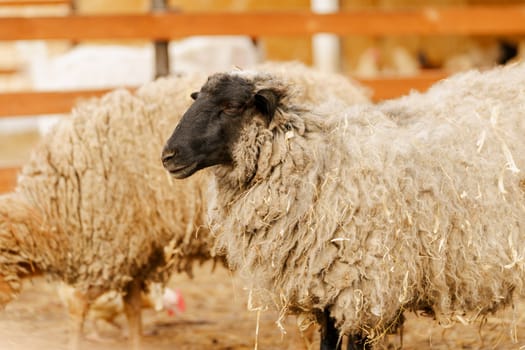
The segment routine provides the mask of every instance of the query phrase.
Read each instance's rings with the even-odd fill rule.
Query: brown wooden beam
[[[36,115],[43,114],[66,113],[70,112],[71,108],[80,100],[100,96],[112,90],[110,89],[100,89],[96,90],[61,91],[41,92],[24,92],[0,93],[0,117],[13,116]]]
[[[72,91],[30,92],[0,93],[0,117],[48,114],[57,113],[69,113],[74,105],[80,100],[94,97],[98,97],[112,90],[108,89]],[[365,78],[357,78],[362,84],[372,89],[373,93],[373,99],[376,101],[397,97],[407,93],[412,89],[423,91],[437,81],[447,76],[446,72],[438,70],[434,71],[425,71],[416,76],[406,77],[384,77],[367,79]]]
[[[500,6],[478,6],[421,8],[408,10],[343,12],[332,14],[315,14],[306,12],[244,13],[162,13],[127,15],[75,15],[64,17],[16,17],[0,19],[0,40],[64,39],[69,40],[121,39],[143,39],[166,40],[193,35],[219,35],[234,34],[256,36],[297,35],[308,35],[320,32],[328,32],[343,35],[373,35],[371,36],[466,34],[488,35],[519,34],[525,33],[525,5],[502,5]]]
[[[447,73],[440,70],[431,70],[427,71],[424,71],[416,76],[402,77],[397,76],[365,79],[367,78],[357,78],[357,80],[365,86],[369,87],[373,92],[372,99],[377,102],[383,100],[398,97],[407,94],[412,90],[416,90],[422,92],[426,91],[429,87],[438,81],[447,77]]]
[[[71,1],[72,0],[0,0],[0,7],[5,6],[24,6],[45,5],[70,5]]]
[[[20,73],[20,70],[16,68],[0,68],[0,75],[11,75],[15,74]]]
[[[10,167],[6,168],[0,168],[0,193],[3,193],[11,191],[15,188],[16,185],[17,175],[20,169],[15,167]]]

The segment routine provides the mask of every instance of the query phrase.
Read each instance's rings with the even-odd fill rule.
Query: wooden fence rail
[[[27,6],[53,5],[70,5],[72,1],[73,0],[0,0],[0,7]]]
[[[14,167],[10,167],[8,168],[0,168],[0,194],[6,192],[10,191],[15,187],[16,183],[16,177],[19,170],[19,168]]]
[[[100,96],[111,90],[111,88],[103,89],[75,91],[29,92],[0,93],[0,118],[5,117],[61,113],[68,113],[71,109],[79,100]],[[438,70],[425,72],[413,77],[388,77],[365,79],[356,79],[365,86],[369,87],[373,92],[373,99],[376,101],[399,96],[407,93],[413,89],[423,91],[427,89],[430,85],[447,76],[444,72]]]
[[[11,75],[19,73],[19,69],[15,68],[0,68],[0,75]]]
[[[194,35],[217,35],[284,36],[307,35],[323,32],[345,35],[389,36],[402,35],[443,35],[447,34],[470,35],[519,34],[525,32],[525,5],[508,5],[503,6],[434,7],[408,10],[343,12],[331,14],[317,14],[305,12],[241,13],[159,13],[128,15],[73,15],[65,17],[13,17],[0,19],[0,40],[64,39],[69,40],[121,39],[167,40]]]
[[[38,92],[34,91],[6,93],[0,93],[0,118],[5,117],[14,117],[18,116],[68,113],[75,104],[80,100],[100,96],[110,91],[110,87],[105,89],[86,90],[64,91],[45,91]]]

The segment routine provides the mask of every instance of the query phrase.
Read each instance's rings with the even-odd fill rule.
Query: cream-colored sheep
[[[2,302],[10,299],[20,290],[20,278],[38,273],[49,273],[74,287],[81,298],[70,311],[76,314],[72,346],[77,347],[83,319],[90,303],[103,293],[111,291],[124,294],[125,310],[129,320],[131,342],[138,348],[140,332],[140,295],[147,282],[165,282],[172,271],[190,271],[193,262],[211,259],[205,222],[206,206],[203,194],[208,179],[204,174],[192,182],[183,184],[172,181],[166,176],[159,161],[159,150],[171,124],[179,120],[181,112],[190,104],[190,93],[206,80],[204,74],[192,74],[157,81],[146,85],[133,94],[125,90],[115,91],[100,99],[84,103],[73,110],[72,117],[60,122],[33,151],[30,160],[22,169],[15,192],[4,197],[0,202],[0,283],[3,287]]]
[[[523,293],[525,245],[525,124],[525,63],[480,73],[473,71],[455,76],[437,84],[425,94],[415,94],[378,105],[362,105],[335,112],[329,103],[323,106],[307,106],[295,98],[295,87],[280,76],[254,73],[217,74],[209,78],[165,145],[162,158],[165,166],[176,179],[188,177],[200,169],[214,165],[217,198],[212,218],[219,250],[226,253],[230,266],[247,277],[252,294],[263,305],[276,304],[282,313],[325,322],[328,315],[342,334],[361,335],[376,340],[398,324],[404,310],[422,311],[446,325],[458,320],[474,320],[510,304],[514,294]],[[232,106],[222,118],[214,118],[218,102]],[[327,346],[338,346],[336,337],[325,341]]]
[[[85,103],[73,110],[73,117],[59,123],[33,152],[31,159],[22,170],[15,193],[9,194],[0,200],[0,301],[5,304],[19,291],[21,278],[41,273],[49,273],[76,288],[77,300],[70,309],[75,318],[72,345],[77,348],[85,314],[94,300],[103,293],[110,291],[124,294],[125,310],[130,324],[133,347],[138,348],[140,332],[140,293],[147,282],[164,282],[172,271],[190,271],[193,262],[212,258],[210,248],[213,243],[206,226],[206,199],[209,177],[205,172],[185,183],[172,180],[162,168],[160,157],[161,146],[171,129],[190,104],[190,95],[204,83],[206,77],[200,73],[159,80],[146,85],[133,94],[124,90],[112,92],[102,98]],[[311,79],[312,83],[296,95],[308,104],[319,103],[328,98],[336,99],[339,91],[348,91],[347,102],[367,101],[365,91],[350,81],[334,75],[323,75],[298,64],[266,64],[264,69],[286,70],[289,81]],[[332,89],[322,85],[323,76],[328,81],[338,81]]]

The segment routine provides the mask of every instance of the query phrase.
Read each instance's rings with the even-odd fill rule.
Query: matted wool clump
[[[253,296],[263,306],[275,305],[285,314],[297,314],[308,320],[328,308],[338,329],[345,334],[363,334],[377,339],[396,324],[401,314],[407,310],[433,315],[443,324],[481,317],[511,303],[513,295],[523,293],[525,260],[525,63],[483,72],[472,71],[445,79],[423,94],[416,93],[377,105],[361,105],[338,111],[326,106],[307,106],[295,98],[295,88],[276,75],[239,72],[213,76],[201,90],[205,97],[215,95],[217,86],[241,79],[255,93],[272,91],[279,100],[271,121],[254,108],[246,107],[237,118],[240,134],[232,146],[232,161],[214,167],[216,201],[211,213],[219,251],[226,252],[230,265],[246,277]],[[185,150],[182,127],[175,130],[165,149]],[[196,102],[180,122],[191,122],[191,116],[203,116]],[[177,154],[172,161],[181,167],[188,155]],[[231,96],[233,101],[241,100],[240,96]]]

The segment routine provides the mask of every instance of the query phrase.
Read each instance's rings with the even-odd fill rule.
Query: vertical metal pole
[[[155,66],[155,79],[160,77],[169,75],[170,71],[169,59],[168,46],[168,41],[163,40],[154,42]],[[152,12],[164,12],[167,8],[167,0],[151,0],[151,8]]]

